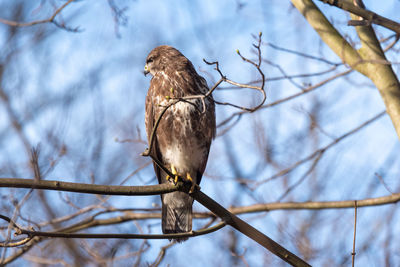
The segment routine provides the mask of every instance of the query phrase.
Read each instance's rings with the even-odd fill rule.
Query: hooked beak
[[[147,64],[146,64],[144,68],[144,72],[143,70],[144,76],[145,76],[150,72],[148,67]]]

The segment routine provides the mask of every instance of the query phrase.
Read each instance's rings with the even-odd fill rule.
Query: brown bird
[[[160,121],[154,137],[151,153],[156,158],[175,175],[181,176],[195,184],[199,184],[206,166],[211,142],[215,135],[216,126],[215,121],[215,105],[211,95],[203,99],[199,97],[180,101],[168,108]],[[150,73],[152,77],[146,99],[145,121],[147,135],[149,143],[154,125],[159,115],[171,101],[176,101],[176,98],[204,95],[209,91],[206,80],[198,74],[190,61],[178,50],[170,46],[164,45],[152,49],[146,60],[144,75]],[[178,233],[192,231],[192,211],[193,199],[186,193],[178,191],[161,195],[162,205],[162,233]],[[154,169],[159,183],[171,183],[176,182],[154,163]],[[182,242],[187,239],[177,239]]]

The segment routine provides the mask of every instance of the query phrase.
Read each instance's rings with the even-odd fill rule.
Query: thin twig
[[[154,140],[157,129],[160,122],[164,114],[165,114],[169,107],[170,107],[178,102],[179,101],[175,101],[164,107],[164,108],[160,114],[159,115],[153,127],[150,137],[149,146],[141,155],[147,157],[145,156],[150,156],[153,149]]]
[[[69,238],[102,239],[116,238],[119,239],[169,239],[184,238],[198,236],[208,234],[216,231],[224,227],[226,224],[225,222],[221,222],[211,227],[201,229],[184,233],[164,234],[127,234],[105,233],[97,234],[75,233],[71,232],[77,230],[76,228],[72,228],[72,230],[68,230],[68,228],[62,229],[57,231],[47,232],[31,230],[24,229],[16,224],[9,218],[3,215],[0,215],[0,219],[2,219],[8,222],[12,225],[16,235],[26,235],[31,239],[37,236],[41,237],[64,238]],[[0,242],[0,246],[8,247],[8,241],[4,242]]]
[[[170,243],[160,248],[160,251],[154,263],[149,266],[154,267],[160,266],[159,265],[164,258],[166,254],[167,249],[168,249],[173,246],[177,244],[177,243],[175,240]]]
[[[355,265],[355,259],[356,251],[355,253],[356,236],[356,232],[357,216],[357,202],[355,199],[354,204],[354,227],[353,242],[353,246],[351,256],[352,254],[352,267],[356,266]]]
[[[395,36],[395,38],[387,47],[383,49],[383,52],[387,52],[388,51],[392,48],[394,47],[394,45],[398,42],[400,38],[400,34],[398,32]]]
[[[18,22],[0,18],[0,23],[2,23],[6,24],[10,26],[19,27],[24,27],[47,23],[52,23],[58,27],[65,29],[69,31],[76,32],[80,30],[77,28],[74,29],[66,27],[64,24],[59,24],[59,23],[55,21],[56,16],[60,14],[61,11],[74,1],[75,0],[69,0],[66,2],[57,9],[55,11],[48,19],[38,20],[30,22]]]
[[[297,55],[304,58],[307,58],[323,62],[327,64],[332,65],[336,67],[344,64],[341,62],[333,62],[328,60],[324,58],[311,55],[301,52],[285,48],[278,46],[269,42],[263,42],[263,44],[269,46],[274,49],[293,54]]]
[[[307,88],[306,88],[300,92],[283,98],[271,103],[262,106],[260,109],[270,108],[286,102],[291,100],[308,93],[316,89],[321,87],[329,82],[346,75],[352,72],[353,70],[354,69],[350,69],[343,72],[334,75],[318,83]],[[217,127],[220,127],[228,123],[235,117],[240,116],[247,113],[247,112],[240,111],[230,115],[230,116],[218,124]]]
[[[392,194],[394,193],[389,187],[383,179],[382,176],[377,173],[375,173],[375,176],[377,176],[379,180],[388,192]]]
[[[164,107],[162,111],[159,115],[154,125],[150,136],[149,147],[149,148],[144,149],[146,150],[140,154],[145,157],[150,157],[157,166],[158,167],[165,172],[168,176],[173,177],[175,176],[172,172],[165,167],[162,163],[152,152],[154,145],[155,136],[160,122],[162,118],[168,109],[169,108],[174,105],[184,100],[180,99],[176,99],[171,102],[171,103]],[[185,179],[181,179],[183,178],[179,176],[179,181],[178,185],[179,185],[181,191],[183,191],[188,192],[190,189],[191,183]],[[164,185],[167,184],[171,184],[169,183],[163,183]]]
[[[215,103],[221,105],[226,105],[243,110],[245,112],[253,112],[260,108],[264,104],[266,100],[266,93],[264,88],[265,86],[265,75],[261,69],[262,57],[261,46],[262,38],[262,34],[260,31],[258,38],[257,44],[252,44],[257,50],[257,62],[256,62],[245,57],[241,54],[239,50],[236,50],[237,54],[239,55],[242,60],[254,66],[257,70],[261,78],[261,86],[254,86],[250,84],[245,84],[236,82],[227,78],[222,72],[219,66],[219,61],[209,62],[203,58],[203,60],[206,64],[211,65],[215,65],[215,70],[220,74],[220,79],[207,94],[208,95],[212,93],[220,84],[224,82],[233,85],[238,88],[247,88],[256,90],[262,93],[262,99],[258,105],[251,108],[245,107],[231,103],[214,100]]]
[[[324,153],[319,153],[314,160],[312,164],[299,180],[295,182],[295,183],[285,190],[285,192],[278,198],[278,202],[279,202],[284,198],[293,190],[302,183],[315,168],[320,160],[323,154]]]
[[[22,199],[22,200],[17,202],[15,206],[15,209],[12,217],[13,218],[8,221],[9,222],[7,232],[7,236],[5,242],[3,243],[7,245],[10,242],[11,238],[11,233],[12,229],[18,229],[18,225],[15,222],[17,219],[20,213],[20,210],[24,204],[30,197],[33,191],[33,189],[30,189],[25,195]],[[6,247],[2,252],[0,263],[1,264],[4,262],[6,253]],[[4,216],[0,217],[0,218],[4,219]]]
[[[0,247],[8,247],[6,248],[18,247],[22,246],[26,244],[33,239],[31,238],[33,237],[29,237],[29,236],[20,240],[16,240],[12,241],[7,240],[3,242],[0,241]]]

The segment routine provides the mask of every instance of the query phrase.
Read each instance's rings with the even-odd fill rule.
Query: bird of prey
[[[154,126],[161,112],[169,105],[175,101],[173,105],[169,107],[161,118],[153,138],[153,146],[150,153],[174,174],[189,180],[194,184],[199,184],[206,166],[211,143],[215,135],[216,126],[215,121],[215,105],[211,95],[202,98],[209,90],[205,79],[198,74],[190,61],[178,50],[170,46],[162,45],[153,49],[147,57],[144,73],[153,75],[146,98],[145,119],[146,130],[149,143]],[[193,198],[183,192],[178,191],[161,195],[162,207],[162,233],[179,233],[192,231],[192,212]],[[154,163],[154,169],[159,183],[173,183],[177,180],[170,177]],[[176,239],[180,242],[187,239]]]

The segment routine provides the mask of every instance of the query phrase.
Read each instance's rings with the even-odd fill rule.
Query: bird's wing
[[[150,141],[154,125],[155,125],[157,119],[155,113],[153,101],[152,102],[154,91],[154,84],[150,82],[150,87],[148,91],[148,93],[146,97],[145,108],[145,123],[149,146],[150,149],[150,145],[151,147]],[[156,135],[154,134],[152,147],[151,151],[151,155],[160,161],[161,161],[161,156],[158,143],[157,140]],[[159,183],[162,183],[161,172],[160,168],[153,162],[153,165],[157,179]]]

